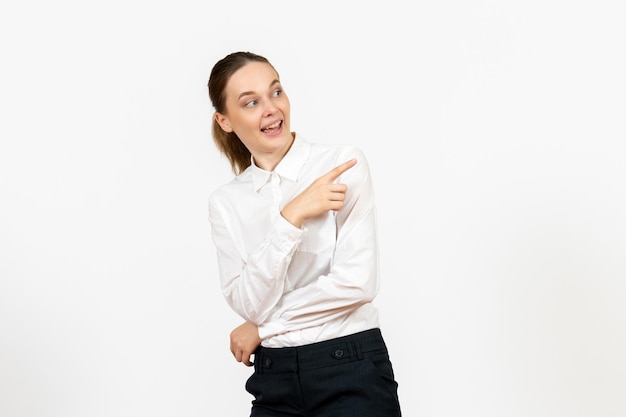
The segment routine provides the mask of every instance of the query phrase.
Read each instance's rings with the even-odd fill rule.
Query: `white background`
[[[221,297],[207,214],[207,195],[232,176],[228,164],[217,152],[210,136],[211,107],[205,86],[213,63],[231,51],[248,50],[267,56],[278,69],[292,104],[292,127],[314,141],[358,144],[368,156],[377,192],[382,284],[377,302],[395,370],[404,416],[610,417],[626,415],[626,166],[625,14],[618,8],[619,1],[432,1],[428,2],[252,1],[4,1],[0,9],[0,413],[2,417],[248,416],[251,398],[243,389],[250,370],[232,359],[228,346],[228,332],[240,322]]]

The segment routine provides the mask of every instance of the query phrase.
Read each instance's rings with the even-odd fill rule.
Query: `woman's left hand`
[[[252,355],[261,342],[258,332],[257,326],[249,322],[244,322],[243,324],[235,328],[230,334],[230,349],[237,361],[241,362],[247,366],[252,366],[253,364],[250,360],[251,355]]]

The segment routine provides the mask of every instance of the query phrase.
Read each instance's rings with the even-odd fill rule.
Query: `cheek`
[[[239,125],[241,129],[251,131],[255,131],[259,129],[259,122],[261,118],[256,113],[252,112],[248,112],[240,117],[238,120]]]
[[[248,114],[244,117],[242,116],[232,119],[232,127],[234,131],[240,138],[244,138],[249,136],[255,133],[259,130],[259,117],[253,117]]]
[[[229,119],[231,126],[235,131],[244,128],[248,123],[246,115],[241,113],[242,112],[231,112],[229,115]]]

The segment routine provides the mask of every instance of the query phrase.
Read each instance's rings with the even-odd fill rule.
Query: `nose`
[[[277,111],[277,108],[275,104],[271,101],[266,101],[265,105],[263,109],[263,116],[269,116],[273,114]]]

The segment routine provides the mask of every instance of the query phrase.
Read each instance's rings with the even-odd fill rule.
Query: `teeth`
[[[279,121],[275,123],[264,128],[264,130],[277,128],[280,124],[281,122]]]

